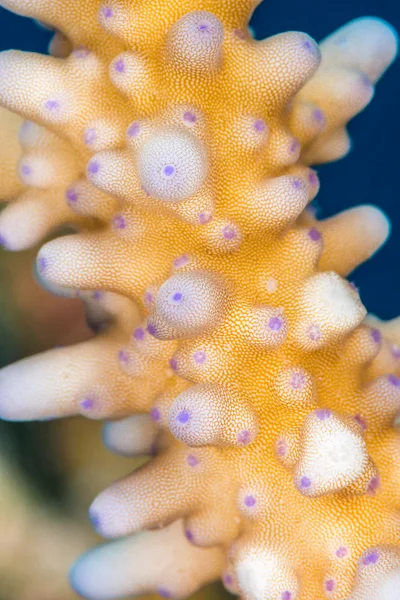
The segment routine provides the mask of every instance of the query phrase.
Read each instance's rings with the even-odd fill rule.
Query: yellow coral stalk
[[[39,199],[41,189],[63,191],[81,232],[49,242],[40,251],[37,264],[42,281],[60,291],[80,290],[97,337],[83,344],[46,353],[7,368],[0,375],[2,417],[17,420],[84,414],[91,418],[127,419],[106,425],[105,440],[111,448],[128,454],[153,453],[154,460],[100,494],[89,509],[93,525],[106,537],[132,536],[100,548],[82,559],[73,570],[72,583],[85,597],[103,599],[156,590],[165,597],[184,597],[204,583],[221,576],[227,588],[248,600],[373,600],[394,600],[400,577],[399,462],[399,435],[393,424],[400,409],[399,355],[378,330],[365,324],[366,311],[356,290],[343,278],[387,239],[388,219],[375,207],[360,207],[319,223],[306,210],[318,190],[318,178],[308,165],[340,158],[350,148],[345,123],[370,102],[374,85],[396,54],[396,37],[391,28],[377,18],[353,21],[320,45],[303,33],[291,32],[257,42],[248,34],[248,20],[257,0],[215,0],[75,2],[5,0],[1,4],[49,23],[64,32],[74,48],[66,59],[10,51],[1,56],[0,100],[4,105],[41,125],[28,125],[21,136],[30,160],[22,158],[21,177]],[[8,248],[26,247],[31,241],[18,214],[19,234],[15,231],[15,205],[11,203],[0,220],[0,231]],[[52,225],[72,219],[58,201],[46,205]]]

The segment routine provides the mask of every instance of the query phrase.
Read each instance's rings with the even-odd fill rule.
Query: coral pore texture
[[[56,349],[9,366],[0,373],[0,414],[9,420],[46,419],[78,414],[106,420],[104,442],[115,452],[152,457],[144,466],[98,495],[90,509],[92,524],[106,538],[119,538],[88,553],[72,568],[71,583],[86,598],[101,600],[154,591],[167,598],[184,598],[204,584],[221,577],[227,589],[247,600],[392,600],[400,598],[400,474],[398,414],[400,410],[400,324],[371,322],[354,286],[344,278],[379,248],[390,229],[383,213],[369,205],[318,222],[308,206],[319,190],[318,176],[309,166],[343,157],[351,146],[345,124],[371,101],[375,83],[396,55],[396,35],[386,23],[370,17],[353,21],[318,45],[304,33],[290,32],[256,42],[247,25],[258,0],[1,0],[2,6],[47,23],[57,31],[48,56],[11,51],[0,54],[0,102],[26,119],[20,133],[19,181],[8,164],[3,196],[10,202],[0,216],[0,240],[10,250],[26,249],[66,224],[76,231],[47,242],[38,253],[37,270],[43,284],[60,294],[81,296],[86,305],[88,321],[97,335],[81,344]]]

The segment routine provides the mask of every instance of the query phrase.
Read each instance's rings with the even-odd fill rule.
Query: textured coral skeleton
[[[89,508],[92,524],[106,538],[122,538],[91,551],[74,566],[70,580],[77,591],[88,598],[103,599],[155,591],[165,597],[185,597],[206,583],[221,578],[228,590],[248,600],[396,600],[400,586],[400,489],[399,430],[394,426],[400,409],[400,322],[381,323],[368,317],[355,288],[344,278],[383,244],[390,229],[386,217],[373,206],[361,206],[319,222],[308,207],[320,188],[317,174],[309,166],[342,158],[351,147],[345,124],[371,101],[375,84],[396,55],[396,35],[386,23],[372,17],[353,21],[318,45],[304,33],[290,32],[255,42],[247,25],[258,0],[113,0],[109,2],[70,0],[2,0],[2,6],[45,22],[57,30],[49,56],[10,51],[0,55],[0,102],[26,119],[20,131],[22,150],[16,178],[11,168],[19,153],[10,154],[3,197],[11,201],[0,216],[0,240],[10,251],[30,247],[61,226],[70,225],[77,231],[46,243],[38,254],[37,267],[42,283],[60,294],[81,296],[96,337],[81,344],[56,349],[7,367],[0,375],[1,417],[13,420],[53,418],[79,414],[108,420],[103,436],[110,449],[129,455],[152,455],[147,464],[101,493]]]

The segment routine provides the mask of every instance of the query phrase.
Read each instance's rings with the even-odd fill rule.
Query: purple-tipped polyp
[[[311,485],[311,481],[307,476],[303,476],[300,481],[300,487],[304,489],[306,489],[310,487]]]
[[[176,421],[181,424],[183,425],[187,424],[190,419],[190,415],[188,411],[185,409],[184,409],[180,411],[176,417]]]

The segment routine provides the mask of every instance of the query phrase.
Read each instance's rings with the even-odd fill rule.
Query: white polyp
[[[314,382],[310,374],[300,367],[288,367],[279,372],[275,381],[275,389],[279,400],[290,408],[297,409],[301,406],[313,405],[316,401],[316,395]]]
[[[247,445],[253,441],[257,433],[257,420],[255,415],[243,400],[234,396],[227,390],[215,384],[198,384],[182,392],[175,400],[169,411],[169,426],[172,433],[177,439],[190,446],[200,446],[209,444],[239,446]]]
[[[34,155],[28,156],[23,156],[19,162],[18,167],[19,178],[25,185],[37,188],[41,188],[45,189],[51,186],[55,186],[60,184],[60,173],[59,169],[60,165],[51,161],[49,157],[38,154]],[[64,174],[61,170],[61,175],[65,175]]]
[[[359,69],[368,76],[371,83],[375,83],[394,59],[398,48],[398,37],[395,29],[383,20],[377,18],[366,17],[353,20],[327,38],[321,45],[324,60],[330,60],[333,55],[336,62],[348,68]]]
[[[237,595],[237,597],[240,593],[237,583],[236,578],[231,567],[229,566],[225,570],[221,578],[224,586],[226,590],[230,592],[233,595]]]
[[[266,180],[261,183],[256,190],[249,194],[248,201],[248,215],[255,224],[272,231],[277,231],[298,217],[298,216],[305,208],[309,200],[309,193],[308,186],[300,178],[291,175],[287,176],[282,176]]]
[[[246,599],[253,600],[274,600],[284,597],[284,592],[290,592],[290,600],[297,600],[299,588],[298,582],[294,571],[285,559],[273,550],[263,549],[261,548],[249,550],[240,557],[235,567],[235,571],[240,590]]]
[[[324,239],[324,249],[322,261],[322,268],[329,268],[346,275],[363,262],[370,258],[384,245],[390,234],[391,226],[389,219],[381,210],[372,205],[363,205],[344,211],[325,221],[320,222],[319,227]],[[338,239],[342,240],[346,239],[346,247],[342,249],[337,243]]]
[[[140,184],[136,172],[136,165],[134,159],[128,149],[113,149],[105,150],[94,155],[89,162],[86,169],[86,177],[95,187],[99,188],[104,192],[115,196],[121,199],[131,198],[134,191],[140,194]]]
[[[242,238],[240,230],[236,228],[234,234],[228,233],[228,240],[223,236],[223,232],[219,229],[217,235],[217,240],[215,244],[215,234],[212,240],[213,234],[209,229],[214,223],[213,214],[214,216],[216,202],[215,191],[207,181],[198,191],[186,201],[174,207],[176,216],[188,223],[195,225],[195,226],[208,224],[208,227],[200,228],[199,233],[213,252],[215,250],[224,252],[234,250],[240,243]]]
[[[138,94],[142,94],[147,88],[148,92],[151,88],[151,79],[149,67],[144,58],[138,52],[126,51],[117,56],[111,63],[109,72],[111,80],[117,88],[130,97],[134,97]]]
[[[109,222],[115,214],[118,203],[117,199],[107,194],[98,188],[94,187],[87,178],[82,178],[72,182],[67,188],[65,192],[65,200],[70,210],[76,214],[99,218],[100,220]]]
[[[114,148],[121,145],[124,140],[124,137],[119,127],[109,119],[103,118],[99,118],[88,122],[83,132],[83,136],[82,140],[91,152],[99,152],[103,150]]]
[[[269,127],[266,121],[261,117],[257,115],[240,114],[233,121],[231,127],[231,131],[236,144],[237,144],[240,149],[249,152],[254,152],[265,147],[269,136]]]
[[[340,126],[332,131],[329,130],[319,135],[316,139],[309,147],[304,149],[302,153],[302,161],[306,164],[311,164],[316,165],[328,162],[333,162],[346,155],[352,149],[352,142],[346,129]]]
[[[177,63],[182,70],[190,70],[204,74],[209,74],[221,65],[222,57],[222,47],[224,36],[224,30],[221,21],[214,15],[206,11],[195,11],[185,15],[174,24],[169,33],[167,44],[167,56],[172,62]]]
[[[400,378],[393,374],[389,374],[377,378],[371,381],[365,389],[365,394],[362,400],[364,408],[370,419],[374,421],[375,425],[386,426],[392,426],[395,420],[400,413]]]
[[[178,273],[173,276],[162,285],[158,292],[155,305],[155,315],[162,326],[173,329],[178,336],[191,337],[218,325],[224,313],[225,293],[222,283],[218,277],[212,273],[200,271],[194,271],[187,273]]]
[[[146,331],[147,327],[146,321],[144,322],[132,332],[131,339],[131,347],[133,351],[144,358],[149,361],[156,359],[163,361],[165,359],[169,359],[176,348],[175,342],[169,343],[169,344],[164,341],[160,341]],[[142,337],[143,331],[145,331],[144,337]]]
[[[26,120],[21,126],[19,132],[19,140],[22,147],[26,150],[33,148],[35,146],[40,142],[44,135],[48,135],[52,136],[52,134],[39,125],[32,121]]]
[[[274,447],[277,459],[287,468],[292,470],[295,466],[299,457],[299,447],[300,437],[298,433],[299,432],[288,431],[282,432],[281,436],[276,439]]]
[[[302,144],[307,144],[311,141],[326,128],[327,122],[326,117],[321,109],[311,102],[305,101],[298,99],[293,107],[290,118],[290,122],[291,128],[296,137],[300,140]],[[317,114],[319,118],[315,118]]]
[[[329,120],[326,131],[321,135],[322,139],[330,138],[329,134],[338,128],[342,136],[344,131],[344,124],[351,118],[365,107],[371,101],[374,94],[374,88],[366,75],[357,69],[348,69],[338,66],[335,61],[335,66],[327,67],[317,76],[315,81],[311,81],[309,85],[310,91],[310,95],[315,101],[319,108],[326,112]]]
[[[364,552],[359,561],[356,574],[356,581],[353,590],[348,599],[349,600],[398,600],[400,587],[400,554],[398,548],[393,546],[379,546],[374,548],[370,548]]]
[[[133,456],[150,454],[152,449],[156,434],[156,429],[154,423],[146,413],[142,415],[134,415],[125,419],[106,423],[103,430],[103,438],[106,446],[112,451],[122,455]]]
[[[255,478],[242,486],[239,490],[237,498],[237,506],[240,512],[247,518],[252,520],[254,519],[258,521],[265,520],[274,508],[275,504],[275,492],[273,488],[268,482]]]
[[[383,211],[372,205],[365,205],[353,209],[354,211],[358,210],[359,226],[362,228],[365,239],[365,248],[368,259],[376,253],[385,243],[390,235],[391,227],[390,221]]]
[[[329,338],[348,333],[361,323],[366,314],[365,308],[361,302],[357,291],[352,288],[349,283],[334,272],[322,272],[308,279],[304,286],[301,296],[301,312],[297,326],[297,330],[301,338],[307,336],[318,344],[323,343]],[[313,332],[309,329],[313,327]]]
[[[233,252],[239,249],[242,242],[242,233],[240,227],[231,220],[214,218],[203,232],[204,238],[212,252],[223,253]],[[201,213],[213,212],[214,208],[211,203],[207,206],[202,205]],[[196,220],[198,220],[198,213],[196,216]]]
[[[265,286],[267,293],[272,294],[277,291],[278,287],[278,282],[275,278],[271,277],[267,279],[265,283]]]
[[[274,86],[278,77],[285,81],[285,85],[280,92],[280,104],[285,100],[292,99],[294,95],[316,71],[320,62],[320,50],[316,42],[309,36],[300,32],[290,31],[272,36],[258,43],[258,73],[252,75],[252,82],[253,86],[259,85],[268,94],[270,86]],[[294,151],[292,157],[296,156]]]
[[[120,362],[120,368],[131,377],[144,377],[148,376],[151,368],[148,357],[138,352],[133,348],[127,347],[125,348],[121,348],[121,353],[124,358]]]
[[[55,59],[51,57],[14,50],[8,50],[1,53],[0,60],[0,65],[2,76],[0,82],[0,98],[4,107],[13,110],[18,109],[18,113],[33,119],[55,124],[65,124],[74,116],[77,105],[76,100],[71,92],[62,79],[61,72],[55,65]],[[46,85],[41,84],[37,78],[32,79],[32,72],[47,68]]]
[[[352,430],[338,417],[326,409],[319,409],[310,414],[306,419],[303,430],[300,459],[295,470],[295,479],[298,487],[305,495],[316,496],[327,493],[338,491],[356,482],[358,478],[362,475],[369,465],[369,459],[365,443],[361,435]]]
[[[378,578],[377,582],[371,586],[369,593],[368,600],[374,600],[372,599],[383,600],[398,600],[400,591],[400,568],[396,573],[385,574]]]
[[[135,152],[139,149],[152,130],[152,124],[149,120],[142,118],[135,120],[131,122],[126,131],[126,142],[129,147]]]
[[[126,29],[129,19],[132,20],[132,12],[129,13],[124,4],[124,3],[119,0],[103,0],[100,4],[98,15],[98,20],[101,27],[105,30],[113,33],[118,37],[122,30]]]
[[[253,345],[269,349],[278,348],[284,341],[288,332],[288,324],[282,308],[271,307],[267,306],[262,307],[254,307],[248,315],[248,327],[246,332],[246,336]]]
[[[26,421],[46,419],[76,415],[78,411],[73,393],[65,394],[63,400],[60,399],[59,394],[54,391],[55,385],[53,373],[57,372],[66,380],[65,374],[68,370],[68,364],[62,348],[29,357],[2,369],[0,375],[0,419],[12,421]],[[71,391],[66,384],[67,392]],[[29,380],[29,387],[25,384]]]
[[[65,225],[75,226],[77,220],[70,212],[64,200],[62,193],[62,188],[57,190],[50,188],[46,190],[37,190],[31,188],[21,195],[18,201],[10,203],[0,215],[0,231],[5,237],[5,246],[11,250],[23,250],[34,246],[43,240],[46,236]]]
[[[193,195],[197,192],[204,181],[208,171],[207,153],[203,144],[187,130],[171,127],[160,129],[149,135],[140,148],[137,157],[137,163],[139,178],[142,185],[152,197],[168,202],[178,202]]]
[[[324,313],[326,322],[329,327],[333,329],[345,327],[351,329],[359,324],[364,315],[364,308],[359,301],[356,292],[349,286],[347,282],[334,273],[321,273],[312,278],[305,287],[305,296],[309,291],[309,303],[315,307],[316,313]]]
[[[200,587],[218,578],[223,566],[223,553],[219,548],[205,549],[196,547],[185,539],[182,522],[178,521],[162,530],[142,533],[100,546],[90,551],[77,561],[71,572],[70,577],[73,588],[81,595],[91,600],[108,600],[152,593],[168,594],[174,598],[184,598],[190,596]]]

